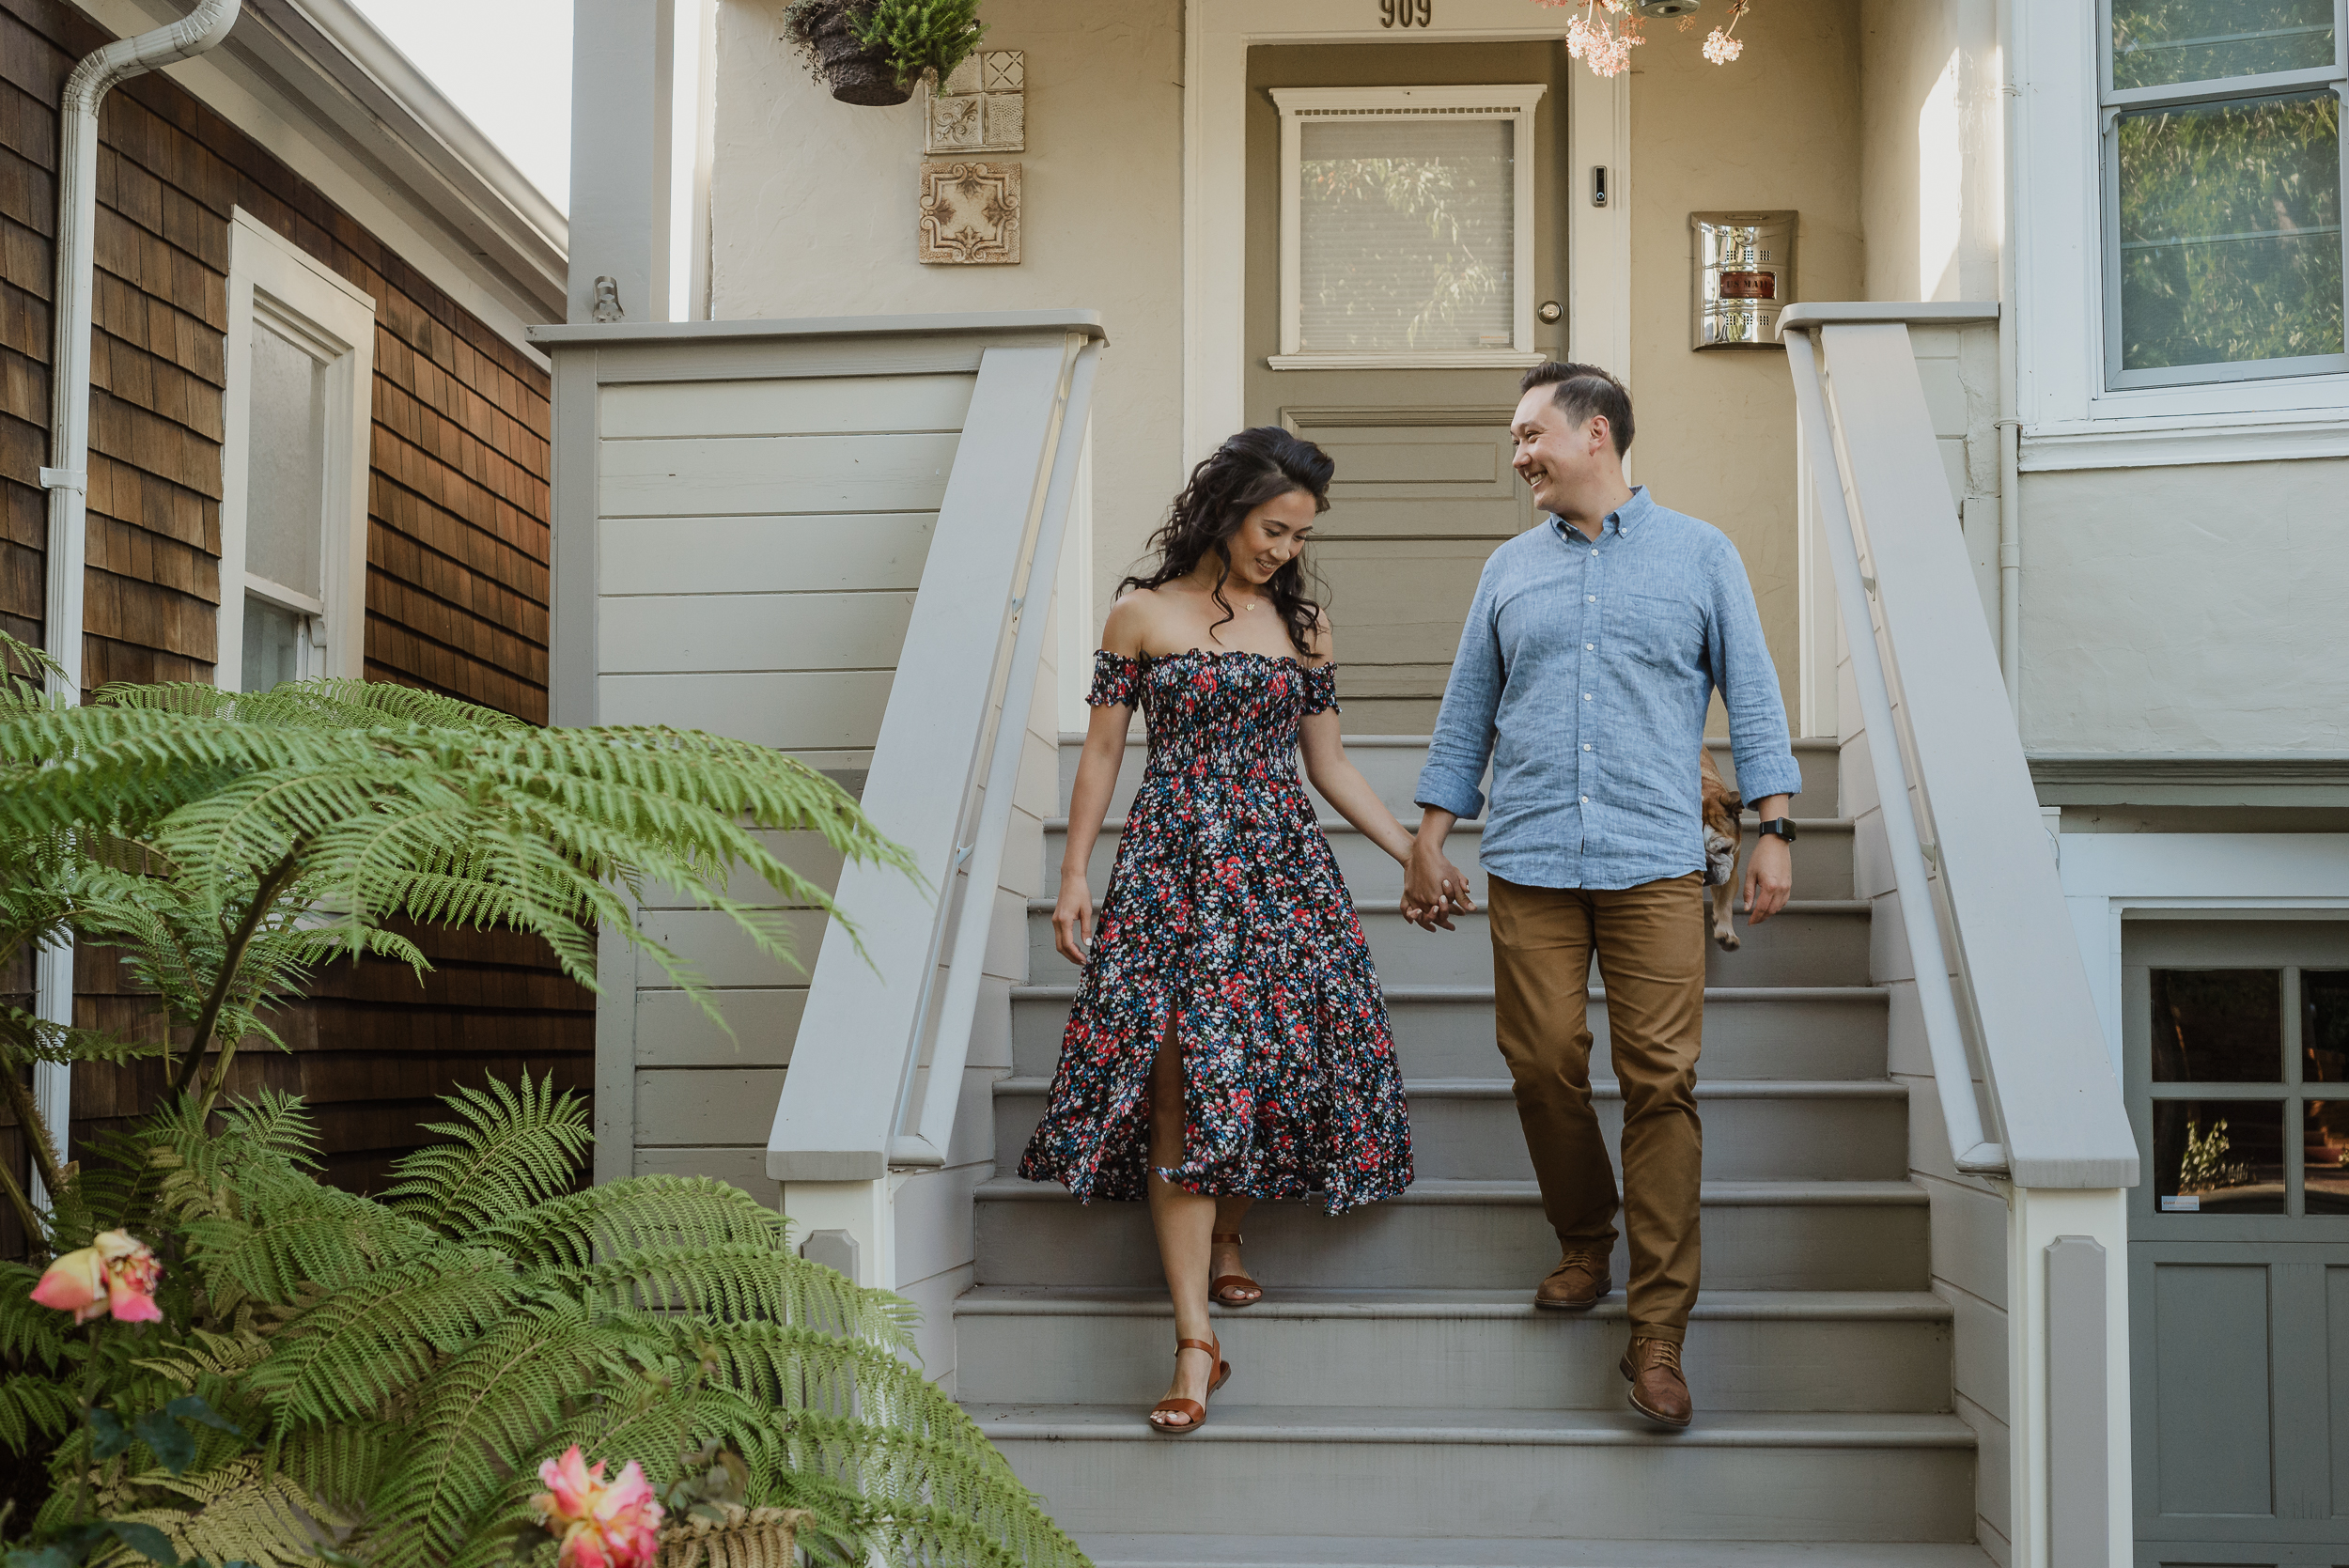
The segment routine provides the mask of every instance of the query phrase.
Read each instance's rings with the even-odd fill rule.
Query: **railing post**
[[[2125,1189],[2014,1188],[2010,1194],[2008,1330],[2014,1568],[2132,1568],[2133,1540],[2127,1304],[2127,1220]]]

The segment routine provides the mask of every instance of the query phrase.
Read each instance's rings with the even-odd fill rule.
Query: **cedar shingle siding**
[[[241,207],[377,301],[365,653],[367,677],[427,687],[544,722],[547,690],[550,433],[548,375],[278,161],[164,77],[149,74],[112,92],[101,109],[85,652],[85,681],[210,680],[217,650],[224,370],[231,209]],[[319,1110],[336,1178],[365,1185],[415,1140],[414,1122],[449,1085],[536,1068],[584,1091],[592,1059],[591,999],[559,976],[542,945],[514,938],[436,931],[420,935],[438,970],[421,988],[402,968],[370,962],[330,975],[319,997],[280,1026],[294,1054],[249,1051],[239,1078],[303,1094]],[[112,37],[58,0],[0,0],[0,627],[37,642],[43,627],[46,510],[35,472],[47,458],[58,95],[73,62]],[[77,977],[81,1022],[151,1029],[151,1018],[110,959],[86,952]],[[76,1079],[76,1140],[134,1109],[158,1075],[83,1067]],[[0,1133],[0,1154],[23,1158],[12,1128]]]

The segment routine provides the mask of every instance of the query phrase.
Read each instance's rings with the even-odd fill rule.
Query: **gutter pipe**
[[[1996,18],[1999,75],[2002,225],[1999,248],[1999,414],[1996,428],[1999,450],[1999,660],[2011,709],[2020,722],[2021,582],[2019,450],[2018,327],[2015,255],[2016,228],[2015,152],[2018,88],[2015,82],[2015,54],[2018,0],[1998,0]]]
[[[106,45],[77,62],[61,95],[54,270],[51,466],[39,469],[39,483],[49,492],[43,644],[64,671],[48,678],[51,694],[69,704],[78,702],[82,685],[89,402],[94,282],[94,241],[100,102],[116,85],[161,67],[206,52],[226,39],[238,17],[242,0],[203,0],[178,23]],[[36,963],[36,1014],[45,1020],[66,1026],[72,1021],[74,950],[70,939],[39,950]],[[70,1066],[41,1062],[35,1066],[33,1098],[53,1137],[61,1147],[68,1141],[70,1107]],[[35,1173],[35,1202],[48,1202]]]

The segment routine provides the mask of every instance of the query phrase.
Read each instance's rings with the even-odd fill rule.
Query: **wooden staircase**
[[[1672,1563],[1762,1568],[1977,1568],[1975,1435],[1952,1410],[1952,1308],[1929,1288],[1926,1194],[1908,1180],[1909,1106],[1887,1069],[1887,994],[1870,986],[1870,906],[1852,898],[1852,823],[1833,815],[1836,757],[1831,742],[1798,746],[1806,778],[1794,904],[1732,954],[1711,953],[1700,1101],[1706,1125],[1704,1289],[1686,1345],[1696,1425],[1665,1434],[1629,1412],[1615,1364],[1626,1335],[1621,1290],[1587,1315],[1536,1313],[1530,1294],[1555,1259],[1493,1036],[1490,953],[1481,914],[1449,936],[1410,929],[1394,911],[1401,870],[1343,824],[1330,831],[1386,986],[1411,1106],[1418,1180],[1402,1199],[1333,1219],[1307,1204],[1262,1204],[1249,1221],[1248,1261],[1268,1296],[1217,1323],[1235,1373],[1198,1436],[1172,1440],[1150,1432],[1142,1413],[1164,1391],[1174,1338],[1146,1214],[1140,1204],[1077,1205],[1063,1190],[1009,1176],[1042,1106],[1077,975],[1052,949],[1049,902],[1029,907],[1029,983],[1012,996],[1013,1071],[995,1086],[996,1177],[976,1189],[976,1283],[956,1305],[957,1395],[1100,1565],[1377,1563],[1401,1568],[1641,1568]],[[1368,737],[1349,743],[1364,772],[1408,823],[1423,740]],[[1143,771],[1137,739],[1111,811],[1115,823]],[[1604,995],[1594,989],[1595,1074],[1607,1072]],[[1116,846],[1105,831],[1091,868],[1097,897]],[[1065,824],[1048,826],[1047,886],[1055,881]],[[1455,862],[1473,865],[1475,824],[1455,834]],[[1620,1119],[1615,1085],[1600,1079],[1602,1116]],[[1076,751],[1064,742],[1064,803]]]

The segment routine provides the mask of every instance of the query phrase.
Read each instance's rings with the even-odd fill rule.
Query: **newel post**
[[[668,320],[675,0],[573,0],[572,127],[568,229],[569,263],[567,318],[569,322]]]

